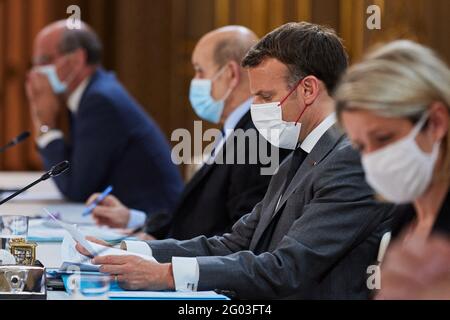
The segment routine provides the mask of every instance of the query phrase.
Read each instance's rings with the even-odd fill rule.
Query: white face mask
[[[303,114],[307,107],[302,111],[297,121],[295,122],[287,122],[282,119],[282,111],[281,106],[287,99],[297,88],[301,84],[302,78],[281,102],[276,102],[261,104],[251,104],[251,112],[252,120],[259,133],[268,141],[276,147],[286,149],[295,150],[299,139],[301,128],[301,123],[298,122]]]
[[[36,71],[47,76],[49,82],[52,89],[54,93],[58,95],[63,93],[67,91],[67,83],[61,81],[57,73],[57,69],[55,65],[45,65],[47,66],[43,66],[37,67],[35,69]]]
[[[279,101],[274,103],[260,104],[251,104],[251,112],[252,120],[259,133],[269,142],[276,147],[281,148],[295,150],[301,130],[301,123],[287,122],[282,120],[282,112]]]
[[[438,157],[439,153],[440,142],[435,143],[431,154],[426,153],[420,149],[415,140],[420,131],[424,125],[428,116],[427,112],[417,124],[411,132],[404,138],[381,149],[366,155],[362,156],[362,162],[366,175],[366,179],[371,187],[384,198],[391,202],[399,204],[408,203],[414,200],[425,192],[431,181],[436,161]]]
[[[67,92],[69,86],[79,73],[76,71],[72,71],[68,76],[66,80],[62,81],[59,77],[57,72],[57,68],[55,64],[48,64],[50,65],[38,66],[33,69],[39,73],[46,75],[46,76],[53,91],[56,95],[59,95]],[[70,53],[61,58],[66,60]]]
[[[191,104],[194,110],[199,117],[207,121],[214,123],[219,123],[225,106],[225,102],[232,92],[231,88],[228,89],[223,98],[219,100],[215,100],[211,95],[212,84],[226,69],[226,65],[211,79],[193,79],[191,83],[189,96]]]

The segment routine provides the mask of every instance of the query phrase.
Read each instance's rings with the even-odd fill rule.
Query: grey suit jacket
[[[231,233],[218,237],[207,238],[202,236],[186,241],[166,240],[149,242],[155,258],[161,262],[169,262],[172,256],[187,257],[196,257],[199,264],[199,279],[198,290],[226,289],[234,291],[240,299],[361,299],[368,298],[369,292],[366,285],[367,267],[375,261],[382,233],[390,228],[394,206],[375,201],[372,189],[366,184],[358,153],[353,149],[344,135],[335,125],[324,134],[300,167],[285,192],[281,195],[290,163],[291,156],[286,159],[272,179],[265,197],[254,208],[252,212],[244,216],[234,225]],[[257,255],[252,251],[265,236],[270,236],[267,252]],[[272,235],[263,233],[277,214],[281,215]],[[277,209],[276,205],[282,195]]]

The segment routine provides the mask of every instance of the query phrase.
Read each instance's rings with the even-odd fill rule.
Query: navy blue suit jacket
[[[57,186],[66,197],[73,201],[85,201],[93,192],[100,192],[110,184],[114,187],[113,194],[129,207],[141,210],[148,214],[161,213],[170,214],[183,188],[183,183],[179,171],[171,160],[168,142],[158,127],[125,90],[113,74],[99,68],[93,75],[81,99],[78,111],[71,115],[70,138],[65,140],[59,139],[53,141],[40,151],[46,169],[59,162],[68,159],[71,165],[70,170],[55,179]]]

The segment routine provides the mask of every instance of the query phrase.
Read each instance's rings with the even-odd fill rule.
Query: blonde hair
[[[359,63],[350,68],[342,79],[340,84],[335,93],[337,114],[339,119],[343,111],[355,109],[370,111],[382,116],[389,117],[417,119],[422,115],[433,102],[441,102],[446,105],[450,113],[450,71],[446,64],[430,49],[411,41],[405,40],[398,40],[390,43],[370,53]],[[443,142],[444,146],[444,166],[446,179],[450,179],[450,129]]]

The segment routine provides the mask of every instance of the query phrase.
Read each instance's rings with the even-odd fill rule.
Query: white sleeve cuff
[[[129,229],[134,229],[140,227],[144,225],[147,218],[147,215],[143,212],[138,210],[132,209],[130,211],[130,215],[127,227]]]
[[[63,137],[63,132],[59,130],[53,129],[37,137],[36,142],[39,147],[39,148],[43,149],[44,148],[53,141],[58,139],[62,139]]]
[[[172,264],[173,274],[175,286],[176,291],[197,291],[197,288],[199,280],[199,266],[196,258],[176,257],[172,257]]]
[[[152,250],[151,248],[146,242],[142,241],[137,241],[125,240],[121,242],[121,244],[120,249],[128,251],[134,253],[146,255],[152,257]]]

